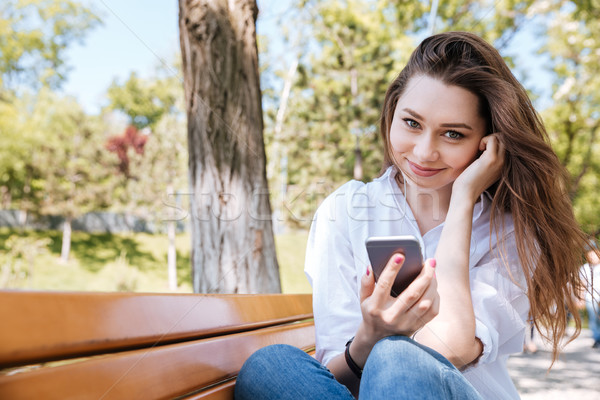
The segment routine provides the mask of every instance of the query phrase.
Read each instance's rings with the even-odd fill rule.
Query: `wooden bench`
[[[311,295],[220,295],[40,292],[0,291],[0,399],[222,399],[232,399],[236,376],[243,363],[254,351],[269,344],[284,343],[296,346],[308,352],[314,351],[314,330]]]

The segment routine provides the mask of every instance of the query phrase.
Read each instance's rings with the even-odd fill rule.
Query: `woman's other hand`
[[[490,186],[500,178],[505,158],[505,150],[504,146],[499,140],[496,134],[491,134],[482,138],[479,147],[482,152],[480,156],[471,163],[460,175],[455,181],[453,185],[453,198],[456,194],[468,196],[470,200],[476,201],[479,196]]]

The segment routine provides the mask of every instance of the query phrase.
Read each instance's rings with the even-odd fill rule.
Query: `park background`
[[[177,292],[193,292],[189,198],[187,126],[179,38],[177,1],[113,1],[9,0],[2,3],[0,29],[0,287],[24,289]],[[585,231],[596,238],[600,232],[600,199],[597,194],[600,160],[598,134],[600,130],[600,6],[595,1],[529,0],[470,1],[264,0],[258,2],[257,32],[268,183],[277,258],[283,293],[311,292],[303,271],[307,232],[315,210],[324,197],[350,178],[368,181],[378,174],[382,159],[377,122],[386,87],[402,67],[414,46],[433,31],[466,30],[479,34],[497,46],[531,96],[545,122],[552,145],[572,177],[569,190],[577,218]]]

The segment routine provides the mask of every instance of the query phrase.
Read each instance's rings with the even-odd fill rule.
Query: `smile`
[[[423,167],[417,164],[415,164],[407,160],[411,170],[417,175],[423,177],[430,177],[435,175],[444,170],[442,169],[429,168]]]

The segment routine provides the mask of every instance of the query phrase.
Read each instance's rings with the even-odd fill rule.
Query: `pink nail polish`
[[[368,266],[367,265],[366,275],[369,276],[370,274],[370,270]]]
[[[395,259],[394,257],[394,261],[396,264],[400,264],[403,260],[403,257],[400,255],[396,255]]]
[[[437,267],[436,266],[436,261],[435,259],[431,259],[430,262],[430,266],[433,268]]]

